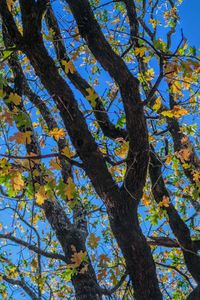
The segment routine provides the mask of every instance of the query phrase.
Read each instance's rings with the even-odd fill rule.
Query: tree
[[[198,86],[199,60],[195,48],[190,46],[179,26],[178,7],[182,1],[164,0],[149,1],[125,0],[120,1],[80,0],[51,1],[45,0],[0,0],[0,10],[2,30],[1,45],[1,156],[0,161],[1,179],[1,214],[3,218],[0,235],[2,249],[0,255],[0,289],[3,299],[60,299],[135,299],[139,300],[176,299],[200,299],[200,240],[198,236],[197,219],[200,210],[199,197],[199,167],[196,117],[198,112],[199,90]]]

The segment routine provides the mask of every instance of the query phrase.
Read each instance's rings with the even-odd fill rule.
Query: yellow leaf
[[[13,190],[17,192],[22,190],[24,187],[24,181],[20,172],[14,172],[12,175],[10,182],[11,180],[11,184],[13,188]]]
[[[51,28],[50,27],[48,34],[49,35],[45,35],[46,40],[49,41],[53,41],[55,33],[53,29]]]
[[[115,152],[116,155],[122,157],[120,158],[125,159],[127,157],[129,146],[129,142],[127,141],[128,142],[124,142]]]
[[[157,25],[157,21],[156,20],[151,18],[148,23],[151,24],[154,29],[155,29]]]
[[[120,23],[120,18],[119,17],[115,19],[111,22],[111,24],[115,24]]]
[[[75,190],[76,192],[76,187],[74,183],[73,182],[72,178],[70,176],[67,181],[67,185],[65,191],[66,195],[68,199],[68,200],[72,200],[74,196]]]
[[[200,180],[200,171],[195,170],[194,172],[193,170],[193,179],[196,183],[197,182]]]
[[[169,202],[170,204],[169,197],[165,196],[164,197],[163,195],[163,200],[157,205],[160,207],[169,207]]]
[[[11,266],[8,271],[9,274],[7,274],[13,278],[16,278],[18,275],[17,268],[15,266]]]
[[[143,57],[143,61],[144,63],[148,63],[151,59],[151,56],[146,56],[148,57]]]
[[[86,251],[82,251],[82,250],[78,252],[75,251],[73,254],[71,258],[71,262],[68,266],[68,267],[73,268],[78,268],[81,264],[82,262],[86,260],[87,256],[87,252]],[[73,250],[72,248],[73,252],[75,250],[73,246]]]
[[[9,11],[11,11],[14,4],[15,0],[7,0],[7,4]]]
[[[19,105],[21,102],[21,97],[16,93],[10,93],[9,96],[8,101],[14,103],[15,105]]]
[[[44,186],[40,186],[39,190],[38,191],[35,195],[36,199],[36,203],[39,205],[42,205],[45,201],[46,199],[47,201],[48,197],[45,190]]]
[[[63,128],[58,129],[60,128],[54,128],[53,130],[49,131],[49,135],[53,137],[58,141],[59,139],[63,139],[65,137],[65,133]]]
[[[29,144],[31,143],[31,139],[32,133],[31,131],[28,131],[24,132],[19,132],[15,133],[12,137],[11,136],[9,140],[11,141],[15,141],[19,144]]]
[[[60,162],[61,161],[57,158],[55,159],[50,160],[50,162],[49,162],[51,166],[50,170],[61,170],[62,168]]]
[[[0,90],[0,98],[4,98],[6,95],[6,94],[1,88]]]
[[[172,157],[169,155],[167,155],[166,158],[166,163],[168,166],[171,162],[172,161]]]
[[[189,161],[192,154],[192,149],[190,148],[186,148],[181,150],[177,153],[176,151],[176,153],[178,157],[181,161],[183,164],[185,161]]]
[[[91,248],[94,249],[98,246],[98,243],[100,239],[100,237],[94,235],[94,233],[91,233],[88,239],[88,243]]]
[[[92,88],[87,88],[86,90],[88,94],[86,97],[86,99],[90,101],[92,107],[95,107],[96,105],[96,100],[98,97],[98,96]]]
[[[66,157],[71,158],[74,154],[70,149],[70,148],[71,147],[67,146],[62,150],[61,154],[65,155]]]
[[[73,62],[71,60],[67,61],[66,60],[62,60],[61,63],[64,67],[65,69],[65,73],[68,74],[70,72],[72,75],[75,71],[75,68]]]
[[[142,198],[142,202],[147,208],[150,204],[150,197],[145,193],[144,193]]]
[[[31,269],[33,271],[35,271],[38,267],[38,260],[34,257],[30,263]]]
[[[141,47],[137,48],[136,46],[135,51],[135,55],[138,56],[143,57],[145,53],[145,51],[148,49],[145,47]]]
[[[158,111],[161,107],[162,103],[162,101],[161,97],[158,97],[155,102],[155,103],[152,108],[153,108],[154,111]]]
[[[171,118],[175,117],[178,118],[187,114],[189,112],[186,109],[182,108],[178,105],[177,105],[171,110],[161,112],[162,115]]]
[[[145,72],[145,79],[148,81],[152,80],[154,77],[154,71],[152,68],[148,70]]]

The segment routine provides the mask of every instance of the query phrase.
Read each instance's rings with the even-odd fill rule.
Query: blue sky
[[[185,36],[190,42],[192,44],[195,46],[200,47],[200,1],[198,0],[185,0],[182,4],[179,9],[181,18],[180,23],[180,24],[183,29],[183,30]]]

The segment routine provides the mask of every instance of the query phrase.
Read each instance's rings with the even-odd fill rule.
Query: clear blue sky
[[[180,25],[183,29],[184,34],[186,38],[187,38],[191,45],[198,47],[200,47],[200,0],[184,0],[182,4],[179,9],[181,18],[180,23]]]

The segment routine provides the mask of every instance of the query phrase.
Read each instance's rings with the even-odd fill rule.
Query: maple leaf
[[[53,130],[49,131],[49,135],[53,137],[58,141],[59,139],[63,139],[65,137],[65,133],[63,128],[58,129],[60,128],[54,128]]]
[[[180,159],[183,164],[185,161],[189,161],[192,154],[192,149],[190,148],[186,148],[184,149],[183,149],[178,152],[176,152],[177,157]]]
[[[100,239],[100,237],[94,235],[94,233],[91,233],[88,239],[88,243],[91,248],[94,249],[98,246],[98,243]]]
[[[142,197],[142,202],[147,208],[150,204],[150,198],[145,192]]]
[[[17,192],[22,190],[24,187],[24,181],[20,172],[14,172],[12,175],[10,182],[11,180],[11,184],[13,188],[13,190]]]
[[[105,263],[110,261],[109,257],[107,255],[103,254],[102,253],[99,257],[100,263],[100,265],[105,264]]]
[[[156,20],[151,18],[148,23],[151,24],[154,29],[155,29],[157,25],[157,21]]]
[[[172,156],[168,155],[166,157],[166,161],[165,161],[168,166],[170,164],[172,160]]]
[[[72,256],[71,257],[71,263],[67,265],[69,266],[67,267],[74,268],[78,268],[81,264],[82,262],[86,261],[87,257],[87,253],[86,251],[82,251],[82,250],[78,252],[76,251],[75,250],[73,246],[72,249],[74,252]]]
[[[163,196],[163,200],[160,202],[159,202],[158,206],[161,207],[169,207],[170,201],[169,202],[169,197],[165,196]]]
[[[127,141],[128,142],[124,142],[121,146],[120,148],[115,151],[115,154],[123,159],[125,159],[127,157],[129,146],[129,142]]]
[[[182,108],[178,105],[176,105],[172,110],[164,111],[161,113],[163,116],[167,116],[167,117],[171,118],[175,117],[178,118],[187,114],[189,112],[186,109]]]
[[[192,172],[193,176],[193,180],[196,182],[199,182],[200,178],[200,171],[195,170],[195,171]]]
[[[152,69],[150,69],[146,71],[145,74],[145,78],[147,81],[151,81],[149,80],[153,79],[154,75],[154,70]]]
[[[99,282],[100,281],[105,277],[107,276],[107,270],[108,269],[104,268],[100,270],[97,277],[98,277]]]
[[[145,53],[145,51],[148,49],[145,47],[141,47],[137,48],[136,46],[135,51],[135,55],[138,56],[143,57]]]
[[[71,158],[74,154],[70,149],[70,148],[71,147],[67,146],[62,150],[61,154],[65,155],[66,157]]]
[[[158,111],[161,107],[162,103],[161,97],[158,97],[155,102],[152,108],[153,108],[154,111]]]
[[[36,199],[36,203],[39,205],[42,205],[45,201],[46,199],[47,201],[48,197],[45,190],[44,186],[40,186],[38,191],[35,195]]]
[[[87,88],[86,90],[88,94],[86,97],[86,99],[90,101],[91,106],[94,107],[96,106],[96,100],[98,97],[98,96],[92,88]]]
[[[75,71],[75,68],[73,62],[71,60],[67,61],[66,60],[62,60],[61,63],[64,67],[65,68],[65,72],[66,74],[71,73],[72,75]]]
[[[14,266],[9,266],[8,273],[9,276],[13,278],[16,278],[18,275],[17,268]]]
[[[49,160],[51,161],[49,162],[51,166],[50,170],[61,170],[62,169],[60,161],[57,157],[56,159]]]
[[[31,131],[27,131],[25,132],[19,132],[15,133],[12,137],[9,138],[10,141],[15,141],[19,144],[29,144],[31,143],[31,139],[32,133]]]
[[[68,200],[72,200],[74,196],[75,190],[76,192],[76,187],[74,183],[73,182],[72,177],[69,177],[67,181],[67,185],[65,189],[65,193],[68,199]]]
[[[10,93],[8,99],[7,98],[8,102],[11,102],[15,104],[15,105],[19,105],[21,102],[21,97],[16,93]]]
[[[143,57],[143,61],[144,63],[148,63],[151,59],[153,57],[150,56],[146,56],[148,57]]]
[[[187,136],[184,136],[181,140],[181,144],[183,145],[187,144],[189,140]]]

